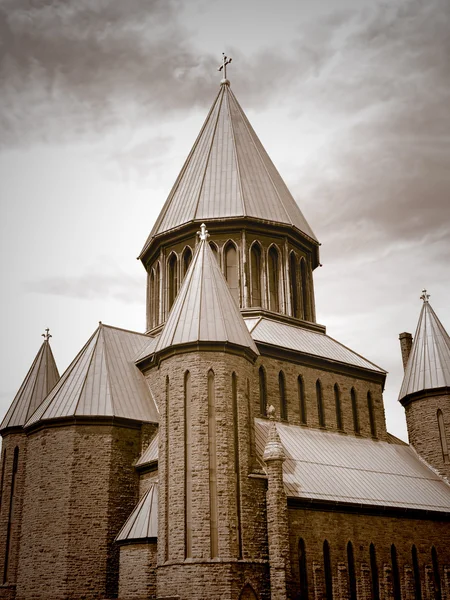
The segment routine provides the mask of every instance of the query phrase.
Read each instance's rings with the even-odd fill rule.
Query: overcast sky
[[[424,286],[431,292],[430,302],[446,328],[450,329],[449,279],[450,263],[450,5],[449,0],[226,0],[159,0],[0,0],[0,230],[2,284],[0,414],[6,412],[42,341],[41,333],[50,326],[54,353],[61,373],[97,326],[98,321],[142,332],[145,326],[145,271],[136,258],[216,95],[220,79],[217,69],[223,51],[233,58],[228,74],[234,92],[320,241],[322,267],[315,271],[317,317],[330,335],[389,371],[384,397],[389,431],[406,439],[403,410],[396,400],[403,375],[397,335],[404,330],[414,332],[421,306],[419,297]]]

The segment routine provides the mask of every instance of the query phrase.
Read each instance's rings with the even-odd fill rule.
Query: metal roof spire
[[[430,294],[427,294],[427,290],[425,289],[422,290],[422,296],[421,294],[420,299],[422,299],[424,303],[427,303],[430,296]]]
[[[227,80],[226,66],[232,62],[232,58],[228,58],[225,54],[226,53],[222,53],[223,58],[222,59],[222,64],[218,67],[218,71],[223,71],[223,78],[220,82],[222,86],[224,84],[229,85],[230,83],[228,79]]]
[[[201,241],[206,240],[210,237],[208,230],[207,231],[205,223],[202,223],[201,226],[200,231],[197,232],[197,235],[199,235]]]

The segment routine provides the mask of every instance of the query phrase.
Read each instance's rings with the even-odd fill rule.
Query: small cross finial
[[[227,65],[231,63],[232,62],[232,58],[228,58],[224,53],[222,53],[223,56],[222,60],[222,64],[218,67],[218,71],[223,71],[223,79],[221,80],[221,84],[229,84],[227,77],[226,69]]]
[[[202,223],[200,229],[197,233],[198,236],[199,234],[200,240],[206,240],[209,238],[209,234],[204,223]]]
[[[425,289],[422,290],[422,294],[420,298],[421,299],[422,299],[425,304],[426,301],[427,303],[430,296],[430,294],[427,294],[427,290]]]
[[[49,328],[46,328],[45,331],[45,333],[41,334],[43,338],[44,336],[45,341],[48,341],[52,336],[49,332]]]

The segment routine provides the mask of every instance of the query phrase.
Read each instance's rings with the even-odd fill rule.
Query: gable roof
[[[151,484],[148,490],[144,494],[130,515],[114,541],[119,542],[132,542],[143,541],[148,539],[157,537],[158,521],[158,488],[157,484]]]
[[[407,363],[399,396],[399,401],[412,393],[444,387],[450,387],[450,338],[428,301],[426,294],[425,295],[409,358]]]
[[[27,422],[27,427],[40,421],[78,416],[99,417],[117,417],[147,422],[158,422],[158,412],[144,377],[134,363],[134,357],[149,342],[146,335],[100,324],[97,329],[67,369],[54,389]]]
[[[12,427],[22,427],[28,419],[40,405],[50,391],[58,381],[60,377],[48,339],[45,339],[38,352],[29,370],[0,426],[0,432]]]
[[[372,506],[395,507],[443,512],[450,512],[450,486],[416,454],[409,445],[391,443],[297,426],[278,423],[276,425],[286,457],[283,466],[285,492],[288,497],[309,500],[316,500]],[[256,418],[255,426],[257,453],[262,458],[268,434],[269,421]]]
[[[238,217],[250,217],[267,222],[287,224],[293,226],[317,244],[317,239],[277,170],[254,131],[229,86],[226,82],[221,87],[197,139],[144,246],[139,258],[143,257],[154,237],[189,222]]]
[[[183,283],[154,349],[155,354],[169,347],[185,344],[200,342],[220,342],[234,345],[249,349],[255,356],[259,354],[254,341],[248,331],[238,307],[232,296],[207,240],[202,238],[197,246],[196,250]]]

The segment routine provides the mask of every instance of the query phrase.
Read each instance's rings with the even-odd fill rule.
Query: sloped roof
[[[316,242],[315,236],[287,187],[265,150],[227,83],[222,85],[197,139],[153,228],[141,253],[141,258],[155,236],[190,222],[237,217],[250,217],[270,222],[292,225]]]
[[[395,444],[296,426],[277,423],[277,428],[286,456],[283,467],[285,490],[288,497],[311,500],[317,500],[374,506],[395,507],[443,512],[450,512],[450,486],[422,461],[409,445]],[[267,438],[269,425],[268,420],[256,419],[256,435],[257,453],[262,458]]]
[[[148,338],[148,342],[147,343],[139,352],[135,358],[135,362],[138,362],[143,359],[153,354],[157,343],[158,341],[159,336],[155,336],[157,337]]]
[[[156,433],[152,440],[146,449],[138,460],[135,466],[138,467],[142,466],[147,465],[153,462],[158,461],[158,457],[159,433]]]
[[[265,317],[260,317],[256,319],[253,317],[244,319],[252,336],[255,341],[309,355],[324,358],[328,360],[358,367],[384,374],[387,373],[382,369],[324,333],[304,328],[290,323],[286,323]]]
[[[114,541],[119,542],[124,542],[141,541],[150,538],[156,538],[158,526],[158,488],[157,484],[151,484],[148,490],[143,496],[132,512]]]
[[[155,348],[155,353],[170,347],[183,344],[199,342],[222,342],[248,348],[256,355],[259,353],[253,340],[248,331],[238,307],[230,293],[229,289],[210,247],[206,239],[202,239],[198,244],[187,273]]]
[[[29,370],[0,426],[0,432],[11,427],[22,427],[28,419],[39,406],[50,391],[58,381],[60,377],[48,339],[45,339],[38,352]]]
[[[450,387],[450,338],[425,296],[411,350],[405,371],[399,396],[399,400],[416,392],[444,387]]]
[[[148,343],[148,337],[142,334],[100,324],[97,329],[62,376],[59,382],[41,405],[26,423],[27,427],[39,421],[77,416],[118,417],[148,422],[158,422],[158,412],[144,377],[134,363],[135,356]]]

